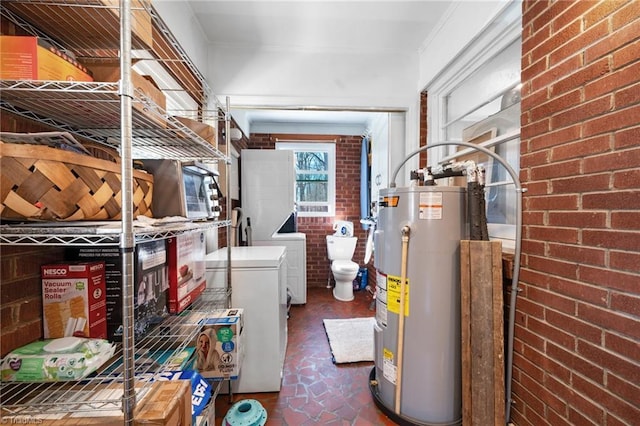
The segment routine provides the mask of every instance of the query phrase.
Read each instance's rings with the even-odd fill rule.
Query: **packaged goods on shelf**
[[[205,123],[185,117],[175,116],[173,118],[175,119],[194,132],[203,139],[208,142],[215,147],[217,147],[216,132],[214,127]]]
[[[100,338],[107,338],[106,286],[105,281],[105,262],[101,261],[81,263],[62,263],[42,265],[41,270],[42,280],[44,339],[67,337],[70,336]]]
[[[166,240],[161,240],[141,243],[136,245],[134,280],[134,338],[141,338],[153,327],[162,321],[168,314],[167,305],[169,284]],[[103,259],[105,263],[106,291],[106,323],[108,340],[121,341],[123,332],[122,291],[123,282],[122,271],[122,257],[118,247],[108,246],[84,246],[76,247],[67,247],[65,256],[69,259],[88,261],[88,260]]]
[[[79,380],[86,377],[97,369],[114,355],[115,348],[113,344],[103,339],[92,339],[73,337],[65,337],[57,339],[49,339],[30,343],[11,352],[4,358],[1,369],[3,381],[15,381],[38,382]]]
[[[182,311],[192,303],[202,294],[206,287],[205,268],[206,244],[204,232],[192,232],[180,234],[168,239],[169,260],[169,313],[178,313]]]
[[[34,80],[57,81],[81,81],[90,82],[94,80],[84,66],[69,56],[49,45],[38,37],[28,36],[19,36],[1,35],[0,40],[0,80]]]
[[[54,404],[61,399],[64,404],[69,406],[68,413],[44,414],[39,414],[31,412],[27,415],[16,415],[12,417],[3,412],[2,419],[3,423],[12,424],[23,424],[25,417],[30,423],[51,426],[81,425],[86,426],[120,426],[124,424],[124,416],[121,409],[96,409],[96,401],[114,401],[121,400],[123,396],[123,383],[110,383],[84,387],[80,390],[68,389],[53,390],[53,392],[35,393],[33,398],[24,405],[43,406]],[[192,426],[191,405],[191,385],[186,379],[175,381],[157,381],[151,384],[145,383],[136,383],[136,390],[140,391],[143,386],[146,390],[139,399],[135,409],[133,422],[134,426],[152,425],[157,426]],[[3,403],[11,403],[11,395],[5,399],[3,394]]]
[[[244,345],[242,341],[243,331],[243,309],[229,309],[219,315],[212,315],[199,321],[202,328],[196,339],[196,355],[194,359],[194,369],[200,373],[203,377],[211,379],[237,379],[244,356]]]
[[[151,78],[140,74],[131,69],[131,83],[134,90],[134,98],[133,107],[145,115],[153,121],[155,126],[166,127],[166,122],[163,116],[166,106],[166,97]],[[88,67],[92,73],[95,81],[104,82],[118,82],[121,78],[121,71],[119,62],[97,62],[93,63],[87,62]],[[145,103],[136,101],[141,95],[147,98],[161,110],[154,113]]]

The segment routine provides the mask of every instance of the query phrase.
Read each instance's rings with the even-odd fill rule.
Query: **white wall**
[[[209,53],[209,77],[215,93],[221,96],[231,96],[232,105],[285,106],[364,107],[406,108],[414,100],[417,75],[417,55],[388,55],[384,57],[373,53],[355,54],[351,52],[296,51],[289,50],[233,48],[212,46]]]
[[[499,0],[481,1],[476,0],[472,1],[459,1],[453,2],[453,7],[449,9],[440,24],[424,43],[419,56],[419,70],[418,87],[422,91],[452,61],[471,40],[490,24],[493,19],[508,5],[515,2],[520,4],[520,0]]]
[[[208,77],[208,47],[206,38],[199,23],[190,7],[188,3],[183,1],[169,1],[157,0],[153,2],[153,6],[195,65],[206,78]]]
[[[406,111],[405,153],[415,150],[419,143],[419,94],[482,29],[508,4],[520,0],[455,1],[436,30],[424,43],[422,49],[414,55],[364,53],[312,51],[284,51],[276,49],[256,49],[216,46],[204,46],[205,39],[188,5],[182,2],[155,1],[154,6],[207,79],[217,97],[224,105],[226,96],[230,97],[231,106],[262,106],[280,107],[303,106],[354,108],[401,109]],[[417,157],[408,162],[407,167],[416,168]]]

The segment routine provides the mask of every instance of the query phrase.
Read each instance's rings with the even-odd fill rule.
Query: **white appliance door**
[[[241,150],[242,198],[242,212],[245,219],[250,217],[252,240],[264,240],[269,238],[273,233],[277,232],[295,209],[295,178],[294,155],[293,151],[285,150]]]

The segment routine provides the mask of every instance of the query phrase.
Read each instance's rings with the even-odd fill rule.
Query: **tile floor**
[[[331,353],[322,320],[326,318],[344,318],[374,316],[374,311],[370,309],[372,298],[368,291],[355,291],[355,299],[350,302],[340,302],[333,298],[331,289],[321,288],[308,288],[307,305],[292,306],[288,327],[288,346],[285,359],[283,384],[280,392],[234,395],[233,403],[243,399],[257,399],[267,410],[267,426],[353,425],[362,426],[372,425],[379,426],[396,424],[384,415],[376,406],[369,390],[369,376],[374,362],[364,362],[349,364],[332,364]],[[219,395],[216,401],[216,425],[220,426],[227,411],[232,406],[227,395]]]

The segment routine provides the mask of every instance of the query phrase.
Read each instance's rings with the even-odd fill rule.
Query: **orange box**
[[[38,38],[30,36],[11,36],[1,35],[0,40],[0,80],[36,80],[59,81],[84,81],[91,82],[93,79],[86,68],[73,59],[47,44]]]

